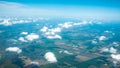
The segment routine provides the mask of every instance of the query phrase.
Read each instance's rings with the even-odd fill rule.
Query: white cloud
[[[73,26],[72,23],[73,22],[66,22],[63,24],[57,24],[61,27],[64,28],[68,28]]]
[[[111,54],[110,56],[112,57],[115,68],[119,63],[120,61],[120,54]]]
[[[18,24],[27,23],[36,22],[40,21],[39,17],[31,18],[28,17],[24,18],[16,17],[7,17],[5,18],[0,18],[0,25],[9,26],[10,26],[14,24]],[[32,21],[35,19],[36,19],[36,21]],[[45,17],[44,20],[46,20]]]
[[[74,54],[66,50],[63,51],[59,51],[60,53],[64,53],[69,55],[73,55]]]
[[[56,35],[51,36],[47,36],[48,39],[58,39],[56,38],[61,39],[63,38],[61,36],[56,34]]]
[[[32,41],[36,39],[39,39],[39,35],[35,34],[36,33],[32,33],[28,35],[25,37],[25,38],[30,41]]]
[[[45,32],[48,30],[48,27],[44,26],[40,31]]]
[[[49,39],[61,39],[63,38],[59,35],[57,33],[61,32],[61,28],[59,27],[54,28],[50,29],[47,27],[45,26],[39,31],[43,32],[44,36]]]
[[[27,39],[26,41],[24,37],[19,37],[18,41],[19,40],[22,42],[27,42]]]
[[[3,19],[3,22],[0,23],[0,25],[4,25],[7,26],[12,25],[12,23],[8,21],[10,20],[8,19]]]
[[[83,22],[81,23],[85,25],[89,23],[89,21],[88,23],[85,19],[84,21],[81,21]]]
[[[54,54],[55,53],[50,52],[47,52],[44,56],[46,60],[50,63],[54,63],[58,61],[57,60]]]
[[[80,23],[73,23],[74,26],[81,25],[82,25],[81,21]]]
[[[22,50],[20,48],[16,47],[10,47],[6,48],[6,51],[15,52],[19,53],[18,54],[22,52]]]
[[[35,61],[33,61],[29,64],[39,65],[39,62]]]
[[[43,32],[44,36],[49,39],[61,39],[63,38],[59,35],[57,34],[60,33],[63,29],[64,28],[68,28],[73,26],[72,23],[73,22],[66,22],[62,24],[57,24],[59,25],[55,28],[53,28],[49,29],[49,28],[45,26],[39,31]]]
[[[60,27],[49,29],[49,28],[45,26],[39,31],[44,32],[54,33],[61,32],[61,28]]]
[[[27,35],[29,33],[27,32],[21,32],[22,35]]]
[[[78,26],[78,25],[82,25],[93,24],[95,22],[91,21],[88,21],[84,20],[82,21],[77,23],[73,23],[73,25]]]
[[[104,47],[105,48],[101,48],[101,52],[109,52],[109,49]]]
[[[107,48],[105,48],[105,47],[101,49],[101,52],[108,52],[113,54],[117,53],[117,50],[114,48],[113,47]]]
[[[111,47],[109,51],[111,52],[109,53],[117,53],[117,50],[115,48]]]
[[[61,28],[60,27],[56,27],[58,28],[49,29],[50,32],[61,32]]]
[[[105,37],[107,36],[100,36],[99,39],[101,41],[108,39]]]
[[[119,61],[120,61],[120,54],[111,54],[111,57],[116,60]]]
[[[62,37],[57,33],[60,33],[63,29],[68,28],[79,25],[85,25],[89,23],[87,21],[83,21],[81,22],[76,23],[74,22],[75,23],[71,22],[66,22],[59,24],[58,25],[56,28],[53,28],[49,29],[49,28],[45,26],[39,31],[43,32],[43,34],[46,38],[51,39],[62,39]]]

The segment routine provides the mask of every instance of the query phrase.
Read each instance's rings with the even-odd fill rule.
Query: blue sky
[[[75,5],[79,6],[83,5],[87,6],[85,5],[90,6],[97,6],[110,7],[120,7],[120,0],[4,0],[2,1],[15,2],[27,4],[52,4],[65,5]]]
[[[3,16],[55,16],[72,17],[89,18],[106,19],[114,19],[119,20],[120,16],[120,1],[118,0],[1,0],[0,3],[0,12],[1,10],[0,15]]]

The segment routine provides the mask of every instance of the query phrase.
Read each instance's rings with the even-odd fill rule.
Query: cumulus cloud
[[[58,61],[57,60],[54,54],[55,53],[50,52],[47,52],[44,56],[46,60],[50,63],[54,63]]]
[[[43,32],[44,36],[49,39],[61,39],[63,38],[59,35],[57,34],[60,33],[64,28],[68,28],[73,26],[72,23],[73,22],[66,22],[62,24],[57,24],[59,25],[55,28],[51,28],[51,29],[45,26],[39,31]]]
[[[120,54],[111,54],[111,57],[116,60],[119,61],[120,61]]]
[[[21,32],[22,35],[27,35],[29,33],[27,32]]]
[[[11,17],[6,18],[8,17],[4,18],[0,18],[0,25],[9,26],[14,25],[12,24],[17,24],[28,23],[41,21],[40,17],[31,18],[27,17],[25,18],[15,17],[17,18]],[[45,20],[46,20],[46,18],[42,19]]]
[[[24,37],[19,37],[19,39],[18,40],[22,42],[27,42],[27,39],[26,41]]]
[[[74,54],[66,50],[63,51],[59,51],[59,53],[64,53],[69,55],[73,55]]]
[[[111,52],[109,53],[117,53],[117,50],[115,48],[111,47],[109,51]]]
[[[61,32],[61,28],[60,27],[49,29],[49,28],[45,26],[39,31],[43,32],[44,36],[49,39],[61,39],[63,38],[59,35],[57,33]]]
[[[48,27],[44,26],[40,31],[45,32],[48,30]]]
[[[3,19],[2,23],[1,21],[0,24],[0,25],[4,25],[7,26],[12,25],[12,23],[8,21],[10,20],[8,19]]]
[[[39,62],[35,61],[31,61],[30,64],[39,65]]]
[[[36,39],[39,39],[39,35],[35,34],[36,33],[32,33],[30,34],[25,37],[28,41],[32,41]]]
[[[56,38],[61,39],[63,38],[59,35],[54,35],[52,36],[47,36],[48,39],[58,39]]]
[[[61,32],[61,28],[60,27],[56,27],[58,28],[49,29],[49,31],[54,32]]]
[[[27,19],[25,19],[27,20],[23,19],[11,18],[2,18],[2,22],[1,20],[0,25],[9,26],[14,25],[12,24],[16,24],[27,23],[31,21]]]
[[[82,24],[86,25],[87,24],[91,22],[87,22],[85,19],[83,22],[82,20]]]
[[[101,52],[108,52],[113,54],[117,53],[117,50],[115,48],[111,47],[109,48],[103,48],[102,47]]]
[[[39,31],[44,32],[47,34],[52,34],[56,33],[61,32],[61,28],[60,27],[49,29],[49,28],[45,26]]]
[[[66,22],[63,24],[58,24],[59,26],[64,28],[68,28],[73,26],[72,23],[73,22]]]
[[[100,36],[98,39],[101,41],[108,39],[105,37],[107,36]]]
[[[49,39],[62,39],[62,37],[57,33],[60,33],[62,30],[67,29],[74,26],[83,25],[89,24],[89,22],[85,21],[81,21],[83,22],[74,23],[76,22],[66,22],[58,24],[56,28],[49,28],[45,26],[41,29],[40,30],[42,33],[43,31],[44,36]]]
[[[85,25],[90,24],[94,24],[94,22],[93,21],[89,21],[83,20],[83,21],[71,24],[74,26]]]
[[[118,64],[119,66],[120,60],[120,54],[112,54],[110,55],[113,60],[113,61],[115,68]]]
[[[82,25],[81,21],[80,23],[73,23],[74,26],[81,25]]]
[[[39,35],[38,35],[34,33],[28,34],[28,32],[21,32],[22,35],[26,35],[22,37],[19,37],[18,39],[19,41],[24,42],[33,41],[37,39],[39,39]]]
[[[101,52],[109,52],[109,48],[103,48],[102,47]]]
[[[114,58],[113,62],[115,66],[117,66],[115,65],[119,62],[118,61],[120,62],[120,54],[117,54],[117,50],[115,48],[111,47],[109,48],[103,48],[102,47],[101,52],[107,52],[112,54],[110,55],[112,58],[113,60]]]
[[[6,48],[6,51],[14,52],[18,53],[18,54],[22,52],[22,50],[20,48],[16,47],[10,47]]]

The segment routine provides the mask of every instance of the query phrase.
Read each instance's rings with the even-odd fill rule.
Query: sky
[[[76,17],[88,19],[89,18],[105,19],[108,20],[119,20],[120,16],[120,1],[118,0],[0,0],[0,16],[46,16],[50,17],[48,16],[59,17]]]

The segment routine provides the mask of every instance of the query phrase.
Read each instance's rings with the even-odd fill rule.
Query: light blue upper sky
[[[120,0],[4,0],[2,1],[14,2],[28,4],[52,4],[56,5],[54,4],[61,5],[73,5],[82,6],[80,5],[89,6],[97,6],[110,7],[118,7],[119,9],[120,5]]]
[[[0,16],[55,16],[72,17],[89,18],[106,19],[110,19],[119,20],[120,16],[120,1],[118,0],[4,0],[0,1]]]

